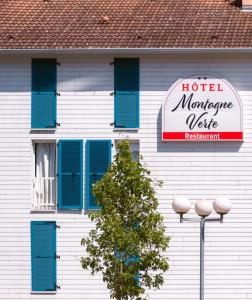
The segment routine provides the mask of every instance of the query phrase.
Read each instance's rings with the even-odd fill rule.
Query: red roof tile
[[[241,0],[73,0],[0,0],[0,49],[53,49],[58,48],[62,49],[71,48],[227,48],[252,47],[252,12],[242,12],[240,6]]]

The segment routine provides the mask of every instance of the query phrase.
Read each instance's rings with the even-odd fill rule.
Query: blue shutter
[[[91,140],[86,142],[86,193],[87,209],[95,209],[100,207],[96,204],[96,200],[92,192],[92,185],[101,179],[107,170],[111,162],[111,149],[112,145],[110,140]]]
[[[56,222],[31,221],[31,252],[32,274],[32,291],[56,291]]]
[[[114,66],[114,74],[115,96],[115,127],[120,128],[139,128],[139,59],[135,58],[116,58]]]
[[[124,260],[124,264],[127,266],[129,266],[129,265],[134,263],[135,262],[139,262],[139,257],[137,256],[134,256],[130,257]],[[135,281],[137,286],[139,287],[140,285],[140,278],[139,271],[137,271],[135,275]],[[115,254],[115,258],[116,260],[120,260],[121,258],[121,252],[117,249],[116,248]],[[124,254],[125,256],[125,253]]]
[[[82,209],[83,205],[83,140],[61,140],[58,144],[58,204],[60,209]]]
[[[33,59],[32,62],[32,124],[32,128],[56,128],[56,59]]]
[[[133,256],[131,257],[126,259],[125,261],[125,265],[135,264],[133,263],[138,262],[139,262],[139,257],[135,256],[133,258]],[[140,285],[140,278],[139,271],[137,271],[135,275],[135,281],[137,286],[139,287]]]

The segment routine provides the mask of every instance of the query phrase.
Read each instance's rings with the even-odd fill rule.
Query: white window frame
[[[41,212],[46,213],[50,212],[55,213],[57,209],[57,203],[58,197],[57,192],[57,174],[58,164],[57,166],[58,157],[57,144],[58,140],[56,139],[32,139],[31,142],[31,181],[30,179],[31,185],[31,197],[30,195],[31,203],[31,212]],[[35,149],[35,145],[40,143],[50,143],[55,144],[55,207],[51,209],[37,209],[33,207],[33,195],[34,191],[33,184],[33,180],[35,177],[36,172],[36,168],[35,161],[36,163],[35,156],[36,154]]]

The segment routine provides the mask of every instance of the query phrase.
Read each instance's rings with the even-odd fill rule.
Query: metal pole
[[[190,218],[185,218],[183,217],[183,213],[180,213],[180,223],[189,222],[200,222],[200,300],[204,300],[204,252],[205,232],[205,223],[208,222],[218,222],[223,223],[223,214],[220,215],[220,218],[209,218],[201,217],[200,219]]]
[[[204,250],[205,232],[205,219],[206,218],[202,217],[200,223],[200,300],[204,300]]]

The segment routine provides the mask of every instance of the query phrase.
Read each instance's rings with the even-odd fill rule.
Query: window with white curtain
[[[32,210],[52,210],[56,209],[56,147],[56,143],[48,143],[34,143],[34,164],[33,189]]]

